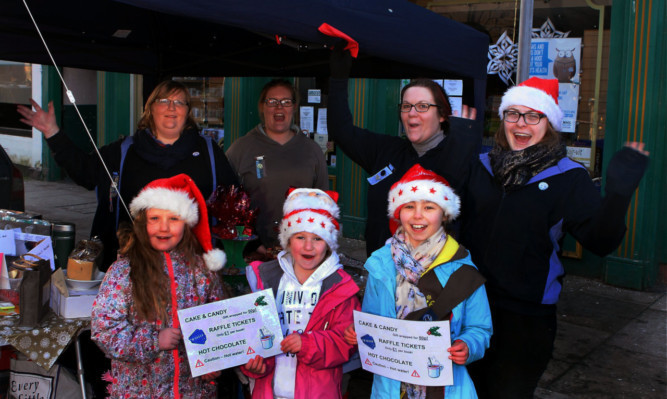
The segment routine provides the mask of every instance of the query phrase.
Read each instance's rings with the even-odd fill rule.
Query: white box
[[[55,285],[51,284],[51,295],[50,306],[56,314],[64,318],[91,318],[92,306],[97,294],[99,286],[93,289],[84,291],[79,291],[69,290],[69,298],[62,295]]]

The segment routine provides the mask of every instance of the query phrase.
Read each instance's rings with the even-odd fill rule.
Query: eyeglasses
[[[546,115],[540,113],[534,112],[521,113],[517,111],[507,110],[503,112],[504,120],[507,122],[514,123],[518,122],[521,117],[523,117],[525,123],[529,125],[535,125],[539,124],[542,118],[546,117]]]
[[[295,101],[292,99],[286,99],[288,98],[282,99],[269,98],[264,101],[264,103],[269,107],[276,107],[280,105],[284,107],[291,107],[294,105]]]
[[[166,98],[162,98],[164,99],[156,99],[155,102],[158,105],[165,108],[169,108],[171,106],[172,102],[176,108],[183,108],[188,107],[188,103],[185,102],[180,100],[173,100]]]
[[[405,113],[410,112],[412,108],[413,106],[417,112],[423,113],[428,111],[432,106],[438,108],[440,108],[440,106],[433,104],[420,102],[420,103],[413,104],[407,103],[402,103],[398,105],[400,112]]]

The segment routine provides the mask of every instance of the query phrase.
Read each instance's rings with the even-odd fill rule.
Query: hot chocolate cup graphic
[[[443,367],[442,365],[429,365],[428,368],[428,373],[429,377],[433,378],[437,378],[440,377],[441,369],[442,371]]]
[[[273,334],[269,331],[263,328],[260,328],[259,333],[262,346],[263,349],[268,349],[272,348],[275,335]]]
[[[444,367],[440,363],[435,357],[429,356],[427,365],[429,378],[430,377],[432,378],[436,378],[440,377],[441,372]]]

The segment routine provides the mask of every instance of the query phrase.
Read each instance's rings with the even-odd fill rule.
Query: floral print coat
[[[168,326],[137,319],[133,300],[129,275],[130,267],[128,259],[121,256],[112,265],[106,274],[93,307],[91,324],[92,338],[112,361],[112,382],[110,388],[110,398],[213,398],[216,394],[216,386],[199,378],[192,378],[183,342],[179,344],[180,366],[179,393],[173,393],[175,369],[174,357],[171,351],[162,351],[158,349],[158,333],[163,328],[172,327],[171,317],[167,322]],[[195,271],[190,268],[181,254],[175,250],[170,252],[177,288],[177,305],[179,310],[223,299],[222,287],[216,275],[207,270],[202,259],[198,256]],[[166,304],[168,316],[172,314],[172,306],[170,301]],[[168,269],[165,261],[164,270],[168,276]]]

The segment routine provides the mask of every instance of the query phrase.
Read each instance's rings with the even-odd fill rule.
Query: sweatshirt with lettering
[[[342,398],[340,383],[342,378],[342,366],[356,350],[356,346],[347,345],[343,337],[344,329],[353,322],[353,310],[360,310],[360,302],[356,295],[359,289],[348,274],[342,268],[337,253],[333,252],[303,284],[299,283],[294,273],[292,256],[284,250],[278,256],[276,260],[253,266],[254,276],[257,280],[257,289],[272,288],[275,296],[283,334],[286,336],[294,332],[301,334],[302,348],[296,355],[284,354],[266,359],[267,371],[261,375],[251,373],[242,366],[242,371],[247,375],[256,379],[252,399],[271,399],[275,397],[292,398]]]

